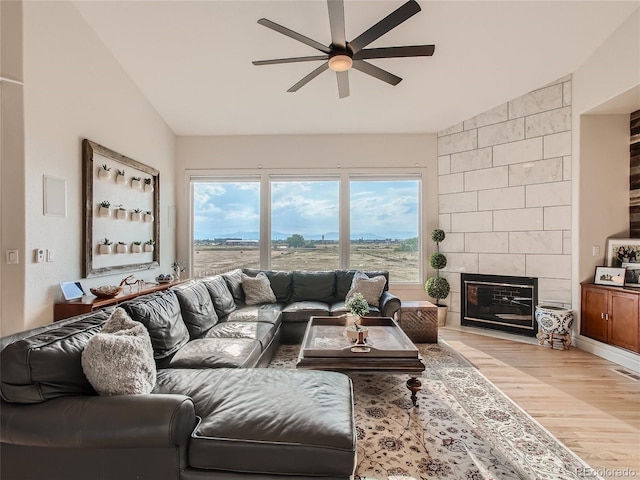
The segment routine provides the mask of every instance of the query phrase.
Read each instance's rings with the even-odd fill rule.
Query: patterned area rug
[[[413,407],[405,384],[408,376],[397,374],[350,374],[354,384],[356,425],[358,435],[356,479],[469,479],[546,479],[553,480],[599,478],[595,472],[499,390],[472,365],[441,340],[439,344],[418,344],[419,349],[427,367],[421,378],[424,387],[418,394],[418,407]],[[269,368],[294,368],[300,345],[282,345],[274,357]]]

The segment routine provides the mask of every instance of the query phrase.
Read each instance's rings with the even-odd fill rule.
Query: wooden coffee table
[[[296,368],[340,371],[351,371],[363,373],[405,373],[411,376],[406,384],[411,393],[411,399],[415,407],[417,403],[417,392],[422,388],[422,383],[417,377],[426,369],[416,347],[393,319],[386,317],[363,317],[360,324],[368,328],[368,336],[364,346],[357,346],[346,337],[345,332],[347,321],[346,317],[311,317],[307,327],[297,362]]]

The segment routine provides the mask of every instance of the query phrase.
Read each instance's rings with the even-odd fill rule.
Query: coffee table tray
[[[417,348],[392,318],[384,317],[362,317],[360,324],[368,329],[368,336],[365,341],[368,351],[351,351],[355,344],[346,337],[345,330],[347,323],[347,317],[312,317],[307,328],[300,352],[300,358],[341,358],[345,359],[368,358],[378,358],[417,359],[419,355]]]

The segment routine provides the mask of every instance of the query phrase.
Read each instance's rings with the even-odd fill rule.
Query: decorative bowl
[[[174,276],[171,274],[161,274],[156,277],[156,281],[159,283],[170,283],[174,281]]]
[[[116,296],[122,292],[123,288],[118,286],[110,285],[106,285],[95,288],[89,288],[92,294],[99,298],[111,298]]]

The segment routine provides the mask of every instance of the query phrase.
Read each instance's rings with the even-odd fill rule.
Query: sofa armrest
[[[18,404],[2,402],[0,416],[0,438],[3,443],[44,447],[97,448],[173,447],[186,445],[196,424],[195,410],[191,398],[183,395],[161,394],[143,395],[97,396],[73,396],[61,397],[37,404]]]
[[[393,318],[396,312],[400,309],[401,303],[400,299],[394,295],[387,291],[384,291],[380,298],[379,308],[382,316],[385,317],[389,317]]]

